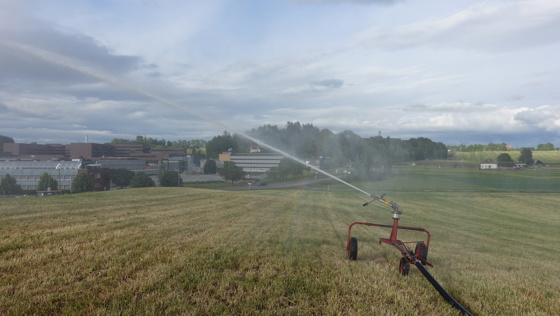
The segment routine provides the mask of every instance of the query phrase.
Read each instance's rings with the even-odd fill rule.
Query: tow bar
[[[399,273],[402,275],[409,275],[410,264],[414,264],[431,284],[453,307],[462,312],[462,314],[472,316],[472,314],[455,300],[435,279],[427,270],[424,265],[433,266],[427,259],[428,251],[430,243],[430,234],[425,228],[399,226],[398,222],[402,213],[402,207],[398,204],[392,201],[388,201],[384,199],[385,194],[378,196],[370,196],[374,199],[362,205],[365,206],[377,201],[393,209],[392,214],[393,221],[392,225],[363,222],[355,222],[350,225],[348,231],[347,246],[347,255],[350,260],[357,260],[358,246],[357,238],[351,236],[352,226],[360,225],[391,228],[391,233],[389,238],[380,238],[378,243],[384,243],[392,245],[400,251],[402,256],[399,263]],[[427,234],[426,240],[412,241],[404,242],[397,239],[397,234],[399,229],[410,230],[424,232]],[[415,244],[414,252],[405,245],[405,244]]]

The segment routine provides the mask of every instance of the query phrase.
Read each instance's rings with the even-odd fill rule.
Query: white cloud
[[[39,16],[53,20],[59,25],[78,33],[87,34],[95,38],[104,46],[113,48],[118,54],[142,56],[148,63],[159,66],[161,71],[172,73],[174,64],[188,64],[195,60],[200,60],[201,54],[199,42],[205,40],[197,38],[201,32],[208,31],[217,20],[223,18],[225,8],[224,1],[186,1],[176,0],[159,2],[131,0],[126,0],[108,3],[101,3],[94,1],[73,2],[69,4],[66,0],[60,0],[36,10]]]
[[[560,66],[556,61],[560,46],[556,32],[560,27],[560,3],[556,1],[491,1],[425,2],[401,1],[392,6],[358,5],[384,1],[301,1],[327,5],[294,5],[291,1],[261,3],[257,5],[227,1],[175,1],[156,3],[127,0],[116,2],[54,0],[47,5],[31,1],[0,1],[0,82],[0,134],[18,131],[15,121],[27,126],[29,135],[49,126],[63,137],[75,136],[83,140],[83,133],[97,130],[109,140],[114,137],[143,134],[167,138],[211,137],[222,133],[225,124],[239,131],[265,124],[283,125],[287,121],[298,121],[337,131],[349,129],[363,136],[377,135],[378,130],[393,137],[430,136],[448,140],[456,134],[493,138],[533,134],[558,135],[558,85]],[[62,58],[77,67],[69,67],[4,45],[5,41],[17,42]]]
[[[533,109],[525,109],[521,111],[515,115],[515,120],[527,126],[535,126],[543,129],[547,131],[555,132],[560,134],[560,106],[556,106],[544,105],[545,106],[540,106]]]
[[[530,1],[486,2],[478,3],[451,15],[440,18],[434,18],[401,26],[394,29],[385,30],[378,27],[374,27],[356,37],[358,43],[378,48],[400,49],[404,48],[429,47],[437,49],[446,48],[455,48],[467,50],[500,51],[525,48],[556,43],[560,42],[555,30],[560,29],[560,2],[553,0]]]

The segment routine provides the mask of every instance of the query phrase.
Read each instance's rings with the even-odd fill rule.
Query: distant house
[[[257,145],[251,145],[249,149],[249,152],[252,153],[260,153],[261,151],[260,147]]]
[[[545,166],[547,165],[543,162],[539,160],[534,159],[536,160],[534,160],[534,165],[537,166]]]
[[[493,160],[489,158],[485,159],[480,165],[480,169],[497,169],[498,167],[498,163]]]

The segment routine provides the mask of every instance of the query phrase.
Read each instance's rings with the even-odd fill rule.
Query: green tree
[[[518,159],[519,161],[519,162],[527,164],[533,164],[533,160],[532,153],[531,149],[527,148],[523,148],[521,151],[521,153]]]
[[[537,150],[544,151],[550,151],[554,150],[554,145],[552,143],[548,142],[549,143],[542,144],[538,144],[537,146]]]
[[[281,174],[279,171],[278,167],[271,167],[267,172],[267,178],[269,179],[278,180],[276,179],[281,179]]]
[[[115,169],[110,169],[110,179],[113,184],[120,187],[121,188],[129,186],[134,175],[134,172],[123,168],[119,168]]]
[[[151,187],[155,187],[155,183],[147,174],[143,172],[138,172],[140,173],[135,174],[131,180],[130,186],[133,188]]]
[[[304,165],[295,161],[291,159],[285,158],[283,158],[280,162],[278,166],[277,172],[279,173],[279,177],[285,179],[288,175],[294,178],[303,174],[305,167]]]
[[[16,179],[9,174],[6,174],[0,181],[0,192],[4,195],[11,195],[22,194],[23,192],[21,186],[17,183]]]
[[[206,156],[214,159],[218,158],[219,154],[229,151],[230,149],[234,152],[245,152],[250,144],[246,139],[239,135],[235,134],[233,136],[226,131],[222,135],[215,137],[210,141],[206,143]]]
[[[114,139],[109,143],[112,144],[125,144],[129,142],[129,141],[125,139],[116,138]]]
[[[1,135],[0,136],[0,152],[4,151],[3,150],[3,144],[6,143],[14,143],[14,139],[13,138]]]
[[[56,190],[58,189],[58,185],[57,181],[53,178],[46,172],[44,173],[43,173],[39,180],[37,187],[38,192],[39,191],[45,191],[50,189],[51,190]]]
[[[86,173],[79,173],[73,180],[71,185],[72,191],[72,193],[79,193],[93,191],[93,184],[89,177]]]
[[[231,149],[231,150],[235,151],[234,144],[232,136],[229,133],[225,132],[222,135],[215,137],[206,144],[206,151],[207,157],[214,158],[218,158],[218,155]]]
[[[408,145],[412,160],[417,161],[421,160],[442,159],[447,159],[447,155],[448,149],[444,144],[440,142],[436,143],[427,138],[420,137],[418,138],[412,138],[406,142]]]
[[[165,187],[178,187],[182,186],[183,182],[182,178],[181,178],[179,173],[176,171],[163,171],[159,178],[159,182],[160,186]]]
[[[462,144],[461,145],[453,146],[448,146],[449,149],[458,152],[469,152],[484,151],[487,146],[479,144],[470,145],[466,145]],[[502,149],[497,149],[500,150],[506,150],[506,145],[507,144],[503,143],[504,148]]]
[[[484,148],[485,151],[500,151],[507,150],[506,146],[508,145],[504,143],[498,144],[494,144],[493,142],[489,142]]]
[[[204,168],[203,170],[204,174],[216,174],[217,170],[217,166],[215,160],[211,159],[207,159],[205,165],[204,163]]]
[[[505,153],[501,153],[497,158],[497,161],[500,163],[506,163],[513,162],[513,160],[509,154]]]
[[[232,185],[236,181],[242,180],[245,174],[245,173],[242,168],[235,165],[235,163],[229,161],[225,161],[227,162],[224,162],[224,167],[221,173],[221,176],[227,181],[231,181]]]

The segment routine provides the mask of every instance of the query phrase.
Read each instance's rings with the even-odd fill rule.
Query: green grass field
[[[551,193],[560,192],[560,168],[527,168],[519,170],[513,169],[479,170],[476,166],[464,167],[441,167],[436,161],[429,165],[406,165],[393,167],[392,172],[394,176],[382,181],[353,183],[359,187],[369,192],[383,193],[404,192],[479,192],[483,193],[498,192],[543,193]],[[345,185],[334,180],[329,180],[313,184],[314,187],[320,188],[347,189]]]
[[[546,168],[528,168],[519,170],[513,169],[481,170],[474,168],[447,168],[439,167],[435,166],[404,166],[393,168],[396,176],[385,181],[371,183],[373,193],[385,189],[400,191],[440,191],[503,192],[560,192],[560,169]]]
[[[490,158],[496,161],[498,156],[502,153],[507,153],[515,161],[517,161],[521,151],[481,151],[479,152],[455,152],[456,157],[454,160],[467,162],[472,163],[479,163],[483,161],[488,158]],[[532,151],[533,157],[534,159],[538,159],[546,164],[553,165],[557,166],[560,165],[560,151]]]
[[[347,225],[355,221],[391,223],[390,209],[380,204],[362,208],[368,197],[358,192],[342,190],[269,190],[223,191],[188,188],[152,188],[46,197],[0,198],[0,315],[90,314],[285,315],[458,315],[413,266],[408,277],[398,275],[399,252],[391,246],[377,243],[378,237],[388,237],[388,229],[356,226],[352,232],[359,240],[358,261],[352,262],[346,258]],[[478,315],[560,315],[560,268],[557,263],[560,234],[560,197],[554,185],[534,191],[494,189],[506,175],[499,173],[476,173],[470,170],[404,166],[395,169],[396,177],[366,187],[374,193],[389,192],[387,198],[405,206],[400,225],[424,227],[432,233],[432,241],[428,258],[436,266],[428,270],[461,304]],[[536,174],[514,174],[515,179],[559,181],[549,172]],[[402,231],[399,237],[403,240],[416,240],[424,235]]]

